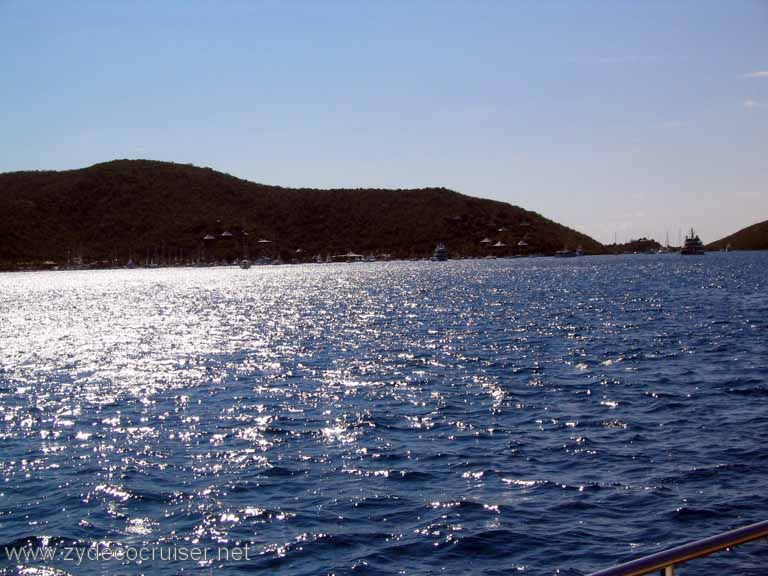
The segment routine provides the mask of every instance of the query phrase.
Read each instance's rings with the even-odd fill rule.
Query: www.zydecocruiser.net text
[[[219,547],[215,548],[192,546],[159,546],[139,547],[108,545],[99,544],[90,546],[52,546],[4,547],[5,559],[12,562],[27,563],[49,562],[54,563],[70,563],[79,566],[86,562],[137,562],[141,563],[162,562],[183,562],[187,561],[200,562],[247,561],[251,559],[252,549],[247,545],[240,547]]]

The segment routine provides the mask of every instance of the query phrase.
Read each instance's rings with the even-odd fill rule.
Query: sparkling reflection
[[[88,545],[105,540],[126,545],[249,543],[258,553],[252,565],[227,564],[229,572],[342,573],[497,573],[500,556],[509,570],[545,574],[559,568],[584,571],[611,561],[621,546],[654,547],[684,526],[692,538],[731,526],[734,513],[750,520],[767,500],[759,487],[766,473],[766,386],[766,255],[707,256],[706,266],[664,257],[429,263],[393,263],[229,269],[138,270],[0,275],[0,533],[6,546],[41,541]],[[19,574],[108,573],[95,564],[64,572],[31,564],[4,569]],[[153,564],[146,573],[176,575],[183,566]]]

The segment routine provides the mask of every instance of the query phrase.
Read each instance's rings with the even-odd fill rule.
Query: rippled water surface
[[[676,255],[263,267],[0,274],[0,567],[6,574],[289,574],[581,574],[669,546],[768,518],[768,253],[729,253],[686,258]],[[249,560],[64,561],[7,560],[5,549],[86,547],[98,543],[115,547],[249,547]],[[762,574],[768,561],[768,543],[755,543],[689,566],[682,574],[708,574],[727,566],[738,574]]]

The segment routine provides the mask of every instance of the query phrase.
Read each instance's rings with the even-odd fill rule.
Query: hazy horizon
[[[536,212],[606,243],[644,236],[676,243],[680,232],[693,226],[707,243],[768,218],[768,166],[764,160],[768,137],[768,3],[683,2],[662,4],[516,3],[233,3],[28,3],[0,2],[0,65],[5,77],[1,94],[0,171],[75,169],[118,158],[143,158],[206,166],[244,179],[281,186],[332,188],[404,188],[442,186],[473,196],[501,200]]]

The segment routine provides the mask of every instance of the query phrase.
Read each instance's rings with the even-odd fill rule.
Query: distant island
[[[293,189],[254,183],[209,169],[175,163],[141,160],[118,160],[70,171],[29,171],[0,174],[0,266],[6,269],[67,266],[74,263],[96,267],[154,264],[158,265],[236,260],[247,254],[251,259],[271,258],[289,262],[323,261],[347,254],[389,258],[422,258],[430,256],[438,243],[445,245],[451,257],[471,257],[552,254],[565,248],[590,254],[605,253],[604,246],[590,237],[524,209],[507,203],[471,197],[443,188],[403,190],[365,189]]]
[[[528,210],[499,201],[471,197],[443,188],[403,189],[293,189],[250,182],[210,169],[175,163],[144,160],[116,160],[81,169],[64,171],[25,171],[0,174],[0,270],[80,267],[150,266],[229,263],[244,259],[290,262],[335,261],[353,258],[397,259],[430,257],[438,244],[444,245],[451,258],[552,255],[559,251],[579,251],[584,254],[655,252],[662,247],[655,241],[645,238],[606,247],[592,238]],[[760,223],[706,246],[710,250],[768,249],[768,222]]]
[[[761,222],[744,228],[735,233],[710,244],[706,246],[707,250],[768,250],[768,220]]]
[[[625,243],[618,243],[610,244],[605,246],[606,251],[612,254],[641,253],[657,253],[664,250],[663,246],[655,240],[643,237],[636,239],[632,239]]]

